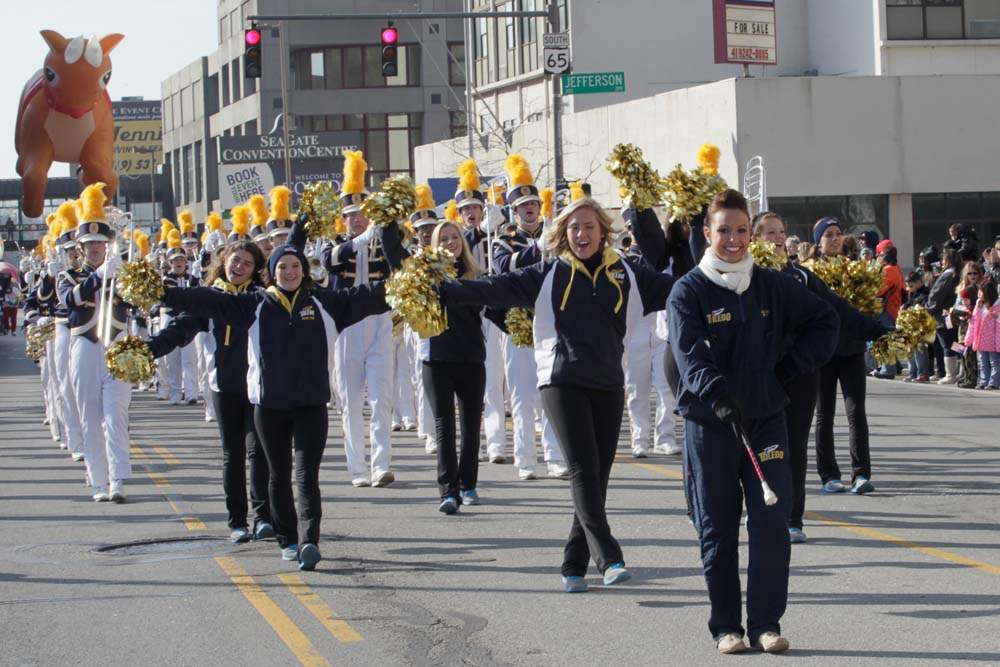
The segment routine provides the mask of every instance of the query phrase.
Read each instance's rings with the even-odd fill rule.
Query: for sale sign
[[[772,65],[777,64],[776,29],[775,4],[774,0],[714,0],[715,63],[726,63]]]

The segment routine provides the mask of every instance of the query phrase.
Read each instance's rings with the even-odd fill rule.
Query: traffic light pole
[[[279,40],[281,75],[280,79],[282,103],[282,124],[284,155],[285,184],[294,191],[294,183],[292,178],[291,161],[290,156],[291,150],[289,134],[288,84],[287,79],[288,75],[286,25],[285,21],[279,21]]]
[[[553,185],[557,190],[563,181],[562,121],[562,98],[559,74],[551,74],[552,94],[552,118],[554,166],[554,181]],[[546,13],[552,32],[556,32],[558,28],[558,10],[555,0],[549,0],[548,9]]]

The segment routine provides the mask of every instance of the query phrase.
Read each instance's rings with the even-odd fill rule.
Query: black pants
[[[958,340],[958,333],[957,326],[949,329],[945,327],[939,327],[937,330],[937,341],[940,345],[943,351],[943,357],[956,357],[961,356],[950,347]]]
[[[542,404],[568,463],[574,507],[574,517],[565,549],[562,570],[563,576],[585,576],[592,555],[599,570],[603,572],[611,564],[624,561],[620,546],[611,533],[605,510],[608,482],[620,431],[624,406],[624,390],[604,391],[568,386],[549,386],[541,389]]]
[[[792,488],[792,501],[789,505],[789,527],[802,528],[805,502],[805,485],[807,470],[809,434],[817,401],[818,383],[818,374],[813,372],[808,374],[793,377],[785,383],[784,389],[790,400],[785,409],[785,414]]]
[[[929,374],[934,376],[943,377],[946,373],[944,365],[944,353],[939,338],[937,336],[927,347],[927,351],[929,358]]]
[[[866,368],[863,352],[854,355],[836,356],[820,370],[818,398],[816,413],[816,454],[818,475],[823,483],[841,477],[835,454],[833,428],[838,380],[843,393],[849,428],[849,439],[852,468],[852,482],[857,476],[871,477],[871,469],[869,449],[869,431],[865,406],[866,388]]]
[[[459,492],[475,489],[478,476],[478,457],[480,442],[480,430],[485,388],[485,363],[445,362],[434,361],[422,363],[422,381],[435,422],[437,449],[437,468],[439,492],[442,498],[449,496],[459,499]],[[460,456],[456,456],[455,404],[457,398],[461,436]]]
[[[272,517],[279,545],[283,548],[299,543],[300,537],[303,543],[318,544],[322,512],[319,482],[319,470],[328,434],[328,415],[326,406],[305,406],[286,410],[267,408],[259,405],[255,407],[254,419],[270,469],[269,491]],[[293,454],[295,479],[299,510],[297,517],[292,490]]]
[[[247,462],[249,459],[250,481],[250,501],[254,514],[254,528],[261,521],[271,522],[268,496],[269,468],[254,427],[253,408],[246,395],[228,393],[212,392],[212,400],[215,408],[223,452],[223,485],[228,515],[229,529],[246,528],[248,516],[247,499]]]

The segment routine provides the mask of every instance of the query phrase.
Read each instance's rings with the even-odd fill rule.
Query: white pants
[[[486,450],[489,455],[502,455],[505,449],[506,439],[506,428],[504,382],[504,358],[503,354],[505,334],[493,323],[484,319],[483,324],[486,350],[485,369],[485,387],[483,419]]]
[[[436,437],[436,428],[429,401],[423,386],[422,375],[422,362],[419,357],[419,336],[411,330],[407,329],[408,340],[412,362],[412,380],[416,389],[415,394],[416,399],[417,427],[418,436],[424,439]]]
[[[70,380],[75,394],[81,421],[88,478],[95,489],[108,485],[110,481],[131,478],[131,468],[129,450],[128,411],[131,395],[130,385],[111,378],[105,364],[103,346],[79,336],[73,336],[70,347]]]
[[[54,441],[61,441],[62,437],[61,426],[61,408],[55,366],[54,340],[50,340],[45,343],[46,354],[40,361],[41,379],[46,418],[49,423],[50,433]]]
[[[390,469],[391,455],[390,437],[393,390],[393,345],[391,315],[386,313],[366,318],[342,331],[334,344],[337,381],[337,391],[341,405],[347,467],[352,477],[371,473],[376,476]],[[363,429],[363,413],[366,383],[371,412],[370,437],[372,450],[370,465],[366,465]]]
[[[562,463],[564,458],[554,433],[542,409],[533,348],[520,348],[514,345],[509,336],[505,340],[504,355],[507,383],[510,390],[512,419],[513,423],[514,458],[515,466],[522,469],[533,469],[537,461],[535,445],[535,420],[540,418],[542,425],[542,444],[545,462]]]
[[[665,320],[662,328],[657,325],[662,313],[653,313],[643,317],[639,325],[632,329],[626,342],[625,369],[626,401],[630,423],[632,451],[647,451],[652,445],[661,446],[672,445],[674,440],[673,421],[674,398],[667,382],[663,364],[667,346]],[[655,433],[651,428],[650,391],[655,389],[657,396]]]
[[[416,422],[414,403],[413,366],[410,347],[408,342],[405,328],[398,336],[393,338],[394,397],[393,406],[393,422],[412,426]]]
[[[208,332],[199,332],[195,337],[193,343],[195,351],[197,370],[197,389],[199,396],[204,397],[205,411],[206,418],[211,419],[215,419],[215,415],[214,402],[211,398],[209,378],[209,363],[207,349],[205,343],[206,338],[212,335]]]
[[[57,380],[61,410],[63,435],[68,451],[72,454],[83,454],[83,433],[75,397],[70,379],[70,351],[71,335],[68,327],[57,323],[55,332],[53,361]]]
[[[196,354],[194,342],[183,347],[176,348],[165,356],[167,377],[169,388],[169,401],[178,403],[184,400],[189,400],[197,398],[197,371]]]

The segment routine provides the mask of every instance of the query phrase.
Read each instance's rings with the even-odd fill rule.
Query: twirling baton
[[[752,463],[762,488],[765,505],[772,506],[778,502],[778,498],[767,482],[759,463],[756,454],[750,445],[749,440],[742,426],[737,424],[733,424],[733,430],[737,437],[741,442],[749,458]]]

